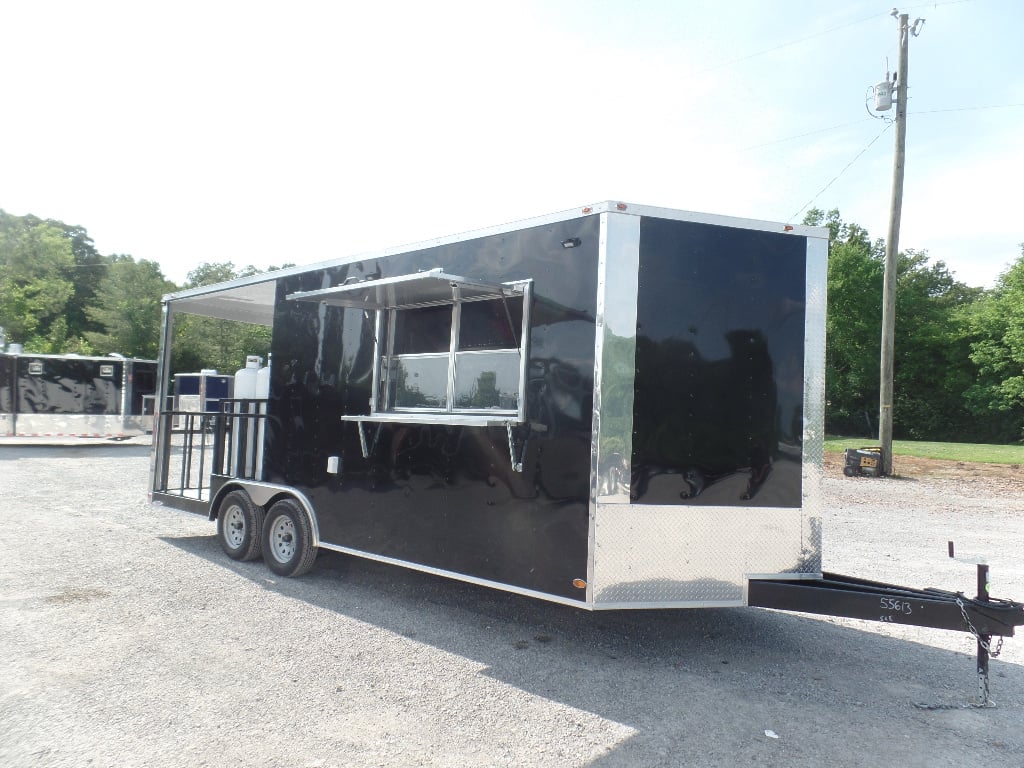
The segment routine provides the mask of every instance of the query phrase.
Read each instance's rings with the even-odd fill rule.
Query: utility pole
[[[879,440],[882,450],[882,474],[888,476],[892,471],[893,378],[895,307],[897,276],[897,262],[904,178],[906,131],[907,89],[909,38],[911,33],[916,34],[923,19],[917,19],[911,29],[908,14],[898,14],[899,49],[896,79],[896,109],[895,126],[896,130],[890,216],[886,245],[883,291],[881,351],[881,373],[879,407]],[[894,8],[893,15],[898,13]]]

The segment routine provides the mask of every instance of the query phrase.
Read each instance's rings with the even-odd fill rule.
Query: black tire
[[[243,561],[250,561],[260,557],[262,547],[265,510],[252,502],[247,493],[237,489],[224,496],[218,507],[217,524],[218,539],[224,552],[232,559]]]
[[[273,572],[283,577],[293,577],[305,574],[312,568],[317,555],[317,549],[313,545],[313,540],[311,524],[303,509],[292,499],[283,499],[270,506],[263,529],[263,553],[264,561]]]

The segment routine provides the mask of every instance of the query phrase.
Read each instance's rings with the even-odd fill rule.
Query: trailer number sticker
[[[114,365],[100,365],[100,377],[112,378],[114,374]]]
[[[881,597],[880,602],[881,608],[884,610],[909,616],[913,613],[911,603],[907,601],[893,598]]]
[[[33,361],[29,363],[28,370],[29,375],[42,375],[43,371],[43,366],[42,362],[38,361]]]

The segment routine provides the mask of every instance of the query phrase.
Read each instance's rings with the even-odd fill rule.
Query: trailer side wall
[[[590,216],[280,278],[273,331],[271,387],[265,458],[266,480],[299,488],[316,508],[321,543],[581,602],[586,595],[572,580],[586,578],[591,455],[599,218]],[[371,456],[363,458],[357,424],[340,418],[368,413],[372,392],[375,329],[373,312],[285,299],[291,293],[339,286],[349,278],[394,277],[440,267],[450,274],[496,282],[534,280],[528,346],[526,423],[516,428],[517,450],[525,449],[522,472],[513,472],[507,433],[503,427],[408,424],[366,424]],[[326,472],[330,456],[340,457],[339,474]]]

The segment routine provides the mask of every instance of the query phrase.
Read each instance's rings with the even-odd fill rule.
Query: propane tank
[[[240,415],[253,413],[252,403],[236,402],[234,408],[236,415],[233,419],[231,446],[231,461],[232,475],[248,478],[253,477],[256,440],[256,419],[252,417],[244,418]],[[251,355],[246,357],[245,367],[236,371],[234,379],[234,398],[238,401],[251,401],[257,397],[257,381],[261,360],[259,356]]]
[[[270,365],[259,368],[257,371],[255,397],[258,399],[266,399],[269,397],[270,379]]]
[[[258,411],[260,415],[256,428],[257,432],[257,448],[255,466],[255,476],[257,480],[263,480],[263,450],[265,423],[267,411],[267,405],[265,401],[269,398],[270,382],[270,362],[268,358],[268,365],[258,369],[257,373],[255,398],[264,401],[258,404]]]
[[[893,85],[887,79],[880,82],[873,87],[875,103],[874,111],[884,112],[890,110],[892,107]]]
[[[252,355],[246,357],[246,363],[244,368],[240,369],[235,373],[234,384],[234,397],[237,399],[253,399],[257,397],[257,385],[258,371],[262,362],[259,356]]]

